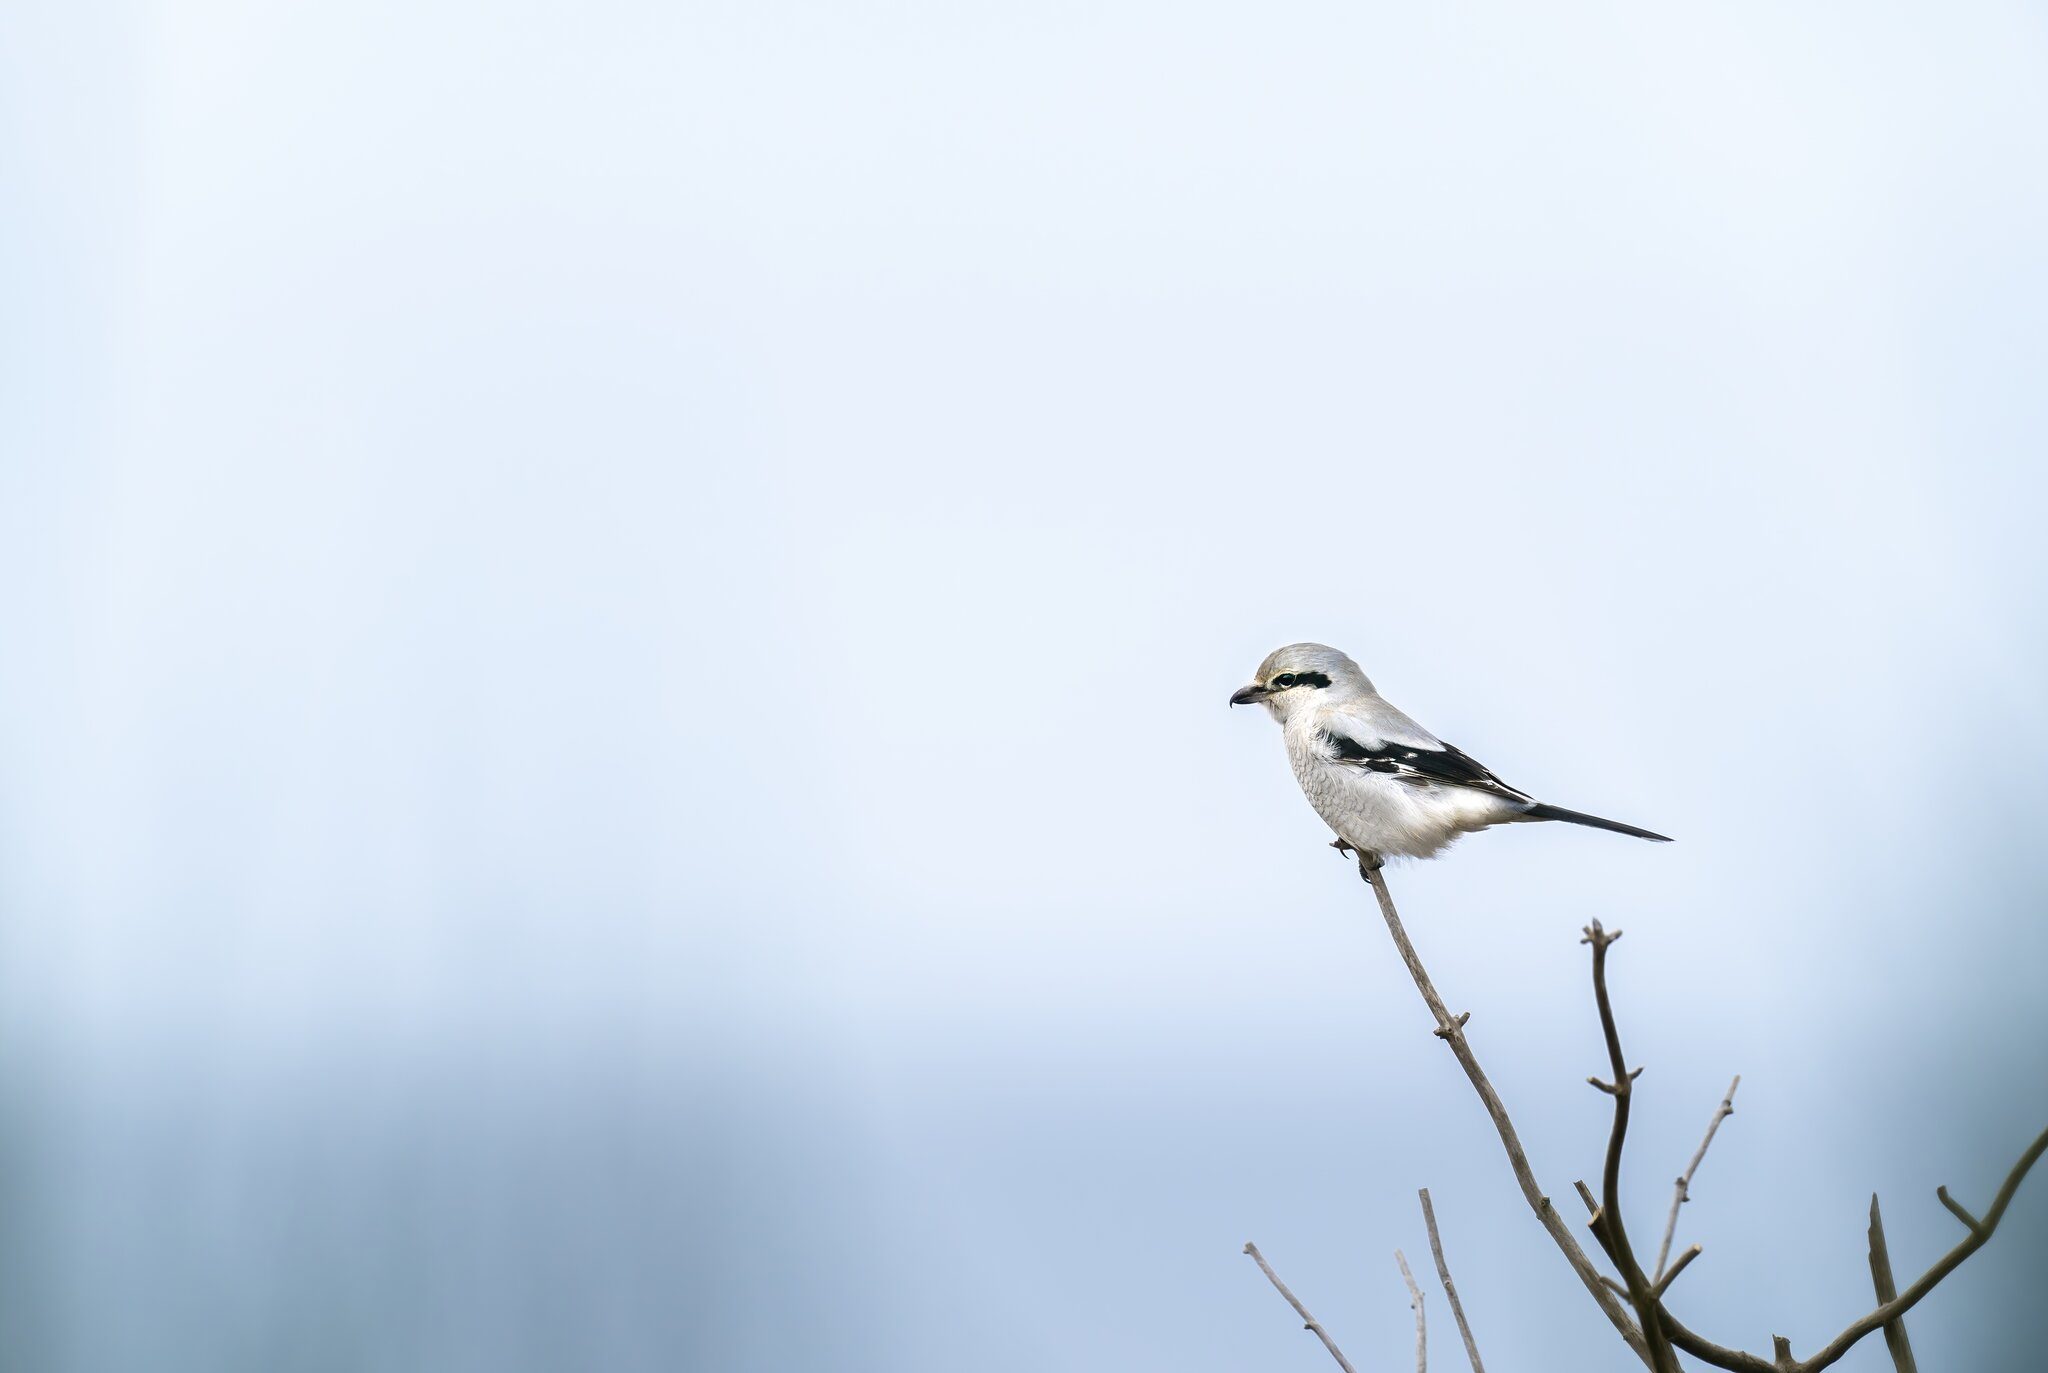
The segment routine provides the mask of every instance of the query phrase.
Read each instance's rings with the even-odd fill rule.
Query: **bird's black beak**
[[[1265,686],[1257,683],[1240,688],[1231,695],[1229,704],[1232,706],[1257,703],[1264,700],[1272,694]]]

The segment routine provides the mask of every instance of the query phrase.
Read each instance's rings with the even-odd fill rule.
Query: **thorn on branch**
[[[1942,1205],[1960,1220],[1973,1236],[1984,1236],[1984,1224],[1966,1208],[1952,1198],[1945,1186],[1937,1187],[1937,1196]]]
[[[1460,1013],[1449,1022],[1438,1026],[1433,1032],[1435,1036],[1448,1040],[1452,1034],[1461,1030],[1470,1019],[1471,1015],[1470,1010]]]

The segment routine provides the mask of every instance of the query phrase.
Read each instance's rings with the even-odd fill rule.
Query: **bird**
[[[1510,785],[1456,747],[1441,740],[1382,697],[1354,659],[1327,645],[1303,642],[1276,649],[1260,664],[1254,681],[1231,694],[1230,705],[1263,704],[1282,728],[1293,773],[1311,805],[1339,838],[1331,845],[1344,855],[1356,850],[1362,870],[1376,871],[1388,857],[1431,858],[1465,834],[1503,823],[1558,821],[1666,843],[1669,837],[1631,825],[1547,804]]]

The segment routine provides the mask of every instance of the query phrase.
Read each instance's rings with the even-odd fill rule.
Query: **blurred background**
[[[1413,1334],[1392,1250],[1427,1264],[1415,1188],[1430,1186],[1481,1349],[1502,1369],[1635,1368],[1536,1224],[1357,881],[1295,790],[1271,722],[1223,703],[1271,647],[1305,637],[1341,645],[1427,725],[1542,797],[1676,835],[1668,848],[1557,826],[1494,833],[1392,876],[1413,936],[1515,1116],[1549,1193],[1596,1176],[1609,1118],[1580,926],[1621,925],[1615,996],[1641,1083],[1626,1188],[1640,1247],[1734,1072],[1744,1083],[1684,1213],[1681,1314],[1723,1343],[1809,1352],[1870,1306],[1864,1212],[1879,1190],[1902,1276],[1959,1238],[1935,1185],[1979,1209],[2048,1114],[2044,479],[2048,39],[2038,7],[1063,4],[8,4],[0,65],[0,1364],[26,1370],[1315,1370],[1328,1362],[1240,1250],[1252,1238],[1364,1369],[1402,1366]],[[2034,1371],[2048,1333],[2048,1180],[2035,1179],[1997,1236],[1908,1322],[1929,1366]],[[1457,1366],[1454,1330],[1433,1299],[1439,1367]],[[1840,1367],[1889,1368],[1875,1339]]]

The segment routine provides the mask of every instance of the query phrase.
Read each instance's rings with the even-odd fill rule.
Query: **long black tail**
[[[1596,828],[1657,842],[1672,842],[1669,837],[1619,822],[1543,803],[1535,803],[1524,813],[1529,820],[1558,821]]]

